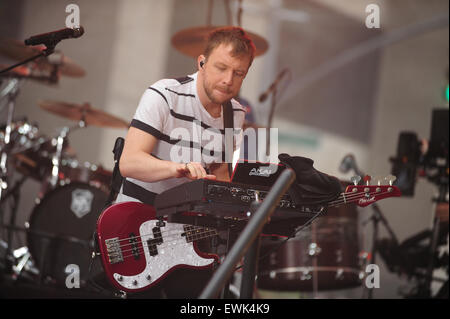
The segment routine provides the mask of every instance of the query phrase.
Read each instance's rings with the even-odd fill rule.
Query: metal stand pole
[[[201,299],[216,298],[219,294],[225,282],[229,279],[233,272],[238,261],[242,258],[254,241],[259,235],[264,225],[275,209],[281,198],[286,192],[294,181],[295,179],[295,175],[294,171],[290,169],[286,169],[282,173],[263,202],[260,205],[258,209],[251,218],[221,266],[218,269],[199,297]]]
[[[257,271],[258,260],[260,244],[260,236],[258,236],[250,247],[245,256],[241,284],[240,299],[252,299]]]

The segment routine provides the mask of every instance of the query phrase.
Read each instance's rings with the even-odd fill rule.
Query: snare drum
[[[112,172],[103,168],[102,166],[96,165],[89,162],[80,163],[78,160],[72,159],[63,159],[61,162],[61,167],[59,175],[60,185],[68,184],[75,181],[80,182],[87,183],[92,186],[102,189],[104,192],[108,193],[111,180],[112,176]]]
[[[68,185],[74,182],[81,182],[100,189],[105,193],[109,193],[112,175],[111,171],[105,169],[101,166],[96,165],[89,162],[80,163],[78,160],[70,158],[65,158],[61,160],[61,164],[58,168],[57,186],[61,186]],[[52,175],[51,177],[52,169],[45,178],[41,186],[40,197],[41,198],[52,189],[51,183]]]

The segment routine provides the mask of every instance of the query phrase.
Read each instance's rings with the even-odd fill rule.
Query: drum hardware
[[[63,127],[61,130],[60,134],[57,138],[56,149],[56,151],[52,158],[52,169],[50,179],[50,186],[55,187],[58,181],[59,177],[59,172],[62,153],[62,150],[64,142],[68,134],[70,129],[67,127]],[[79,121],[80,125],[76,126],[78,128],[84,127],[84,122]]]
[[[8,74],[9,79],[9,83],[0,94],[0,99],[7,98],[8,111],[7,116],[7,120],[3,142],[4,146],[0,151],[0,201],[2,198],[2,193],[8,188],[7,175],[7,159],[10,148],[12,125],[12,121],[14,114],[15,101],[19,91],[20,78],[33,78],[28,75],[29,70],[23,68],[15,69],[33,61],[35,62],[34,68],[46,69],[50,71],[50,82],[56,80],[59,73],[70,76],[80,76],[84,75],[84,71],[80,72],[75,65],[70,63],[60,54],[55,58],[48,59],[46,58],[56,51],[54,50],[56,43],[38,47],[29,47],[15,40],[0,38],[0,54],[9,58],[22,61],[0,71],[0,75],[5,74],[13,69],[16,70]],[[63,66],[66,68],[58,69]]]
[[[0,203],[4,196],[3,193],[8,187],[8,174],[7,163],[8,153],[10,149],[12,126],[12,121],[14,113],[15,101],[19,91],[19,80],[15,79],[11,79],[9,83],[5,88],[1,94],[0,99],[7,98],[7,104],[8,108],[7,113],[7,119],[3,141],[3,146],[0,151]]]
[[[321,248],[316,244],[318,243],[311,243],[308,248],[308,252],[310,256],[314,256],[318,255],[321,251]]]
[[[39,270],[35,267],[33,262],[32,257],[26,246],[13,250],[11,254],[7,256],[12,270],[11,277],[13,280],[17,280],[22,277],[25,278],[29,278],[33,280],[39,275]],[[6,253],[8,245],[5,241],[0,240],[0,248]]]
[[[52,166],[50,180],[49,180],[51,188],[55,188],[58,182],[65,184],[64,179],[61,175],[62,163],[63,160],[62,155],[63,148],[68,136],[73,130],[87,127],[88,125],[92,125],[102,127],[110,127],[123,128],[128,127],[128,123],[116,117],[95,109],[91,107],[89,103],[85,103],[81,105],[50,101],[43,101],[38,104],[43,109],[52,113],[78,122],[76,125],[71,127],[63,127],[56,139],[56,151],[53,155],[52,160]],[[88,167],[95,171],[98,168]]]
[[[34,275],[39,275],[39,270],[35,267],[31,257],[31,255],[27,247],[22,247],[13,251],[13,254],[14,258],[18,260],[17,265],[12,266],[13,274],[13,279],[17,279],[22,273],[24,271],[25,271]]]
[[[0,94],[0,99],[6,98],[7,102],[7,120],[5,128],[5,132],[3,136],[2,147],[0,150],[0,216],[2,221],[4,212],[3,205],[8,197],[12,195],[12,199],[14,200],[10,217],[10,224],[15,225],[16,214],[18,206],[19,197],[20,197],[18,190],[27,177],[22,177],[11,189],[9,183],[9,178],[11,177],[11,173],[8,168],[8,153],[11,151],[13,142],[11,138],[12,136],[13,120],[15,105],[15,101],[18,95],[20,82],[18,79],[12,78],[9,83]],[[4,261],[8,270],[12,266],[8,257],[11,253],[11,245],[13,232],[8,229],[7,236],[7,246]]]
[[[9,224],[0,224],[1,228],[7,230],[8,242],[1,242],[1,247],[5,249],[5,258],[1,257],[0,264],[5,260],[5,271],[15,278],[31,275],[34,282],[64,285],[65,273],[65,266],[70,263],[80,265],[82,282],[87,272],[85,256],[89,258],[93,245],[91,234],[107,196],[104,189],[109,182],[111,175],[99,166],[88,163],[81,165],[67,154],[68,135],[75,129],[93,125],[101,127],[111,127],[128,128],[127,122],[94,109],[87,103],[81,106],[71,105],[69,113],[57,112],[65,106],[57,105],[42,105],[41,108],[76,121],[76,126],[62,128],[54,139],[39,135],[37,126],[25,120],[13,121],[14,103],[21,80],[30,79],[42,83],[57,83],[60,75],[75,77],[84,76],[85,72],[68,58],[52,48],[28,47],[15,41],[0,39],[0,54],[14,60],[25,60],[0,72],[0,80],[10,81],[0,93],[0,100],[7,100],[8,113],[7,122],[0,130],[0,187],[0,205],[9,197],[15,200]],[[40,181],[47,180],[53,186],[39,200],[32,212],[30,220],[26,223],[24,228],[17,227],[15,218],[20,187],[28,176]],[[15,231],[23,231],[26,235],[28,246],[12,251],[11,236]],[[22,178],[13,185],[9,184],[9,177],[14,170],[9,169],[10,158],[15,169],[22,173]],[[0,213],[3,213],[4,204],[0,206]],[[20,65],[31,62],[27,67]]]
[[[261,275],[268,276],[272,279],[278,279],[279,275],[286,274],[300,274],[300,280],[305,281],[310,281],[313,277],[313,272],[324,272],[335,273],[333,278],[336,280],[344,280],[344,274],[349,273],[356,275],[361,279],[361,274],[365,275],[360,271],[354,268],[346,267],[336,267],[318,266],[316,267],[289,267],[268,271],[264,271],[259,274]]]

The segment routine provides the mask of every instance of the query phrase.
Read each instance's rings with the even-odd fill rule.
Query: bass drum
[[[73,270],[73,266],[65,268],[69,265],[75,265],[79,267],[80,283],[82,287],[88,278],[89,268],[93,246],[93,234],[95,230],[97,220],[106,202],[108,195],[100,189],[85,183],[75,182],[49,191],[32,212],[29,223],[29,228],[27,240],[29,249],[39,269],[41,278],[45,283],[54,284],[58,286],[65,286],[66,279]],[[97,274],[100,270],[98,266],[91,270],[90,276]]]
[[[340,289],[356,287],[361,285],[360,277],[362,268],[359,253],[359,242],[357,216],[357,211],[355,205],[347,205],[336,208],[329,208],[326,214],[318,219],[308,228],[300,232],[296,237],[289,240],[280,247],[278,246],[285,240],[277,237],[262,238],[260,256],[270,254],[265,258],[259,263],[258,288],[279,291],[310,291]]]

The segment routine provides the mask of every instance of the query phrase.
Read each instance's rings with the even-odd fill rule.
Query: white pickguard
[[[200,256],[196,253],[192,242],[186,242],[186,236],[180,236],[184,231],[183,224],[167,223],[161,229],[163,243],[157,245],[158,254],[154,256],[150,255],[147,245],[147,240],[152,239],[153,235],[152,229],[156,226],[157,220],[149,220],[140,225],[139,236],[143,236],[142,241],[146,263],[145,270],[137,275],[127,276],[115,273],[113,275],[118,284],[130,290],[143,288],[157,280],[168,271],[172,267],[180,264],[199,267],[211,264],[214,260],[214,258],[207,259]]]

